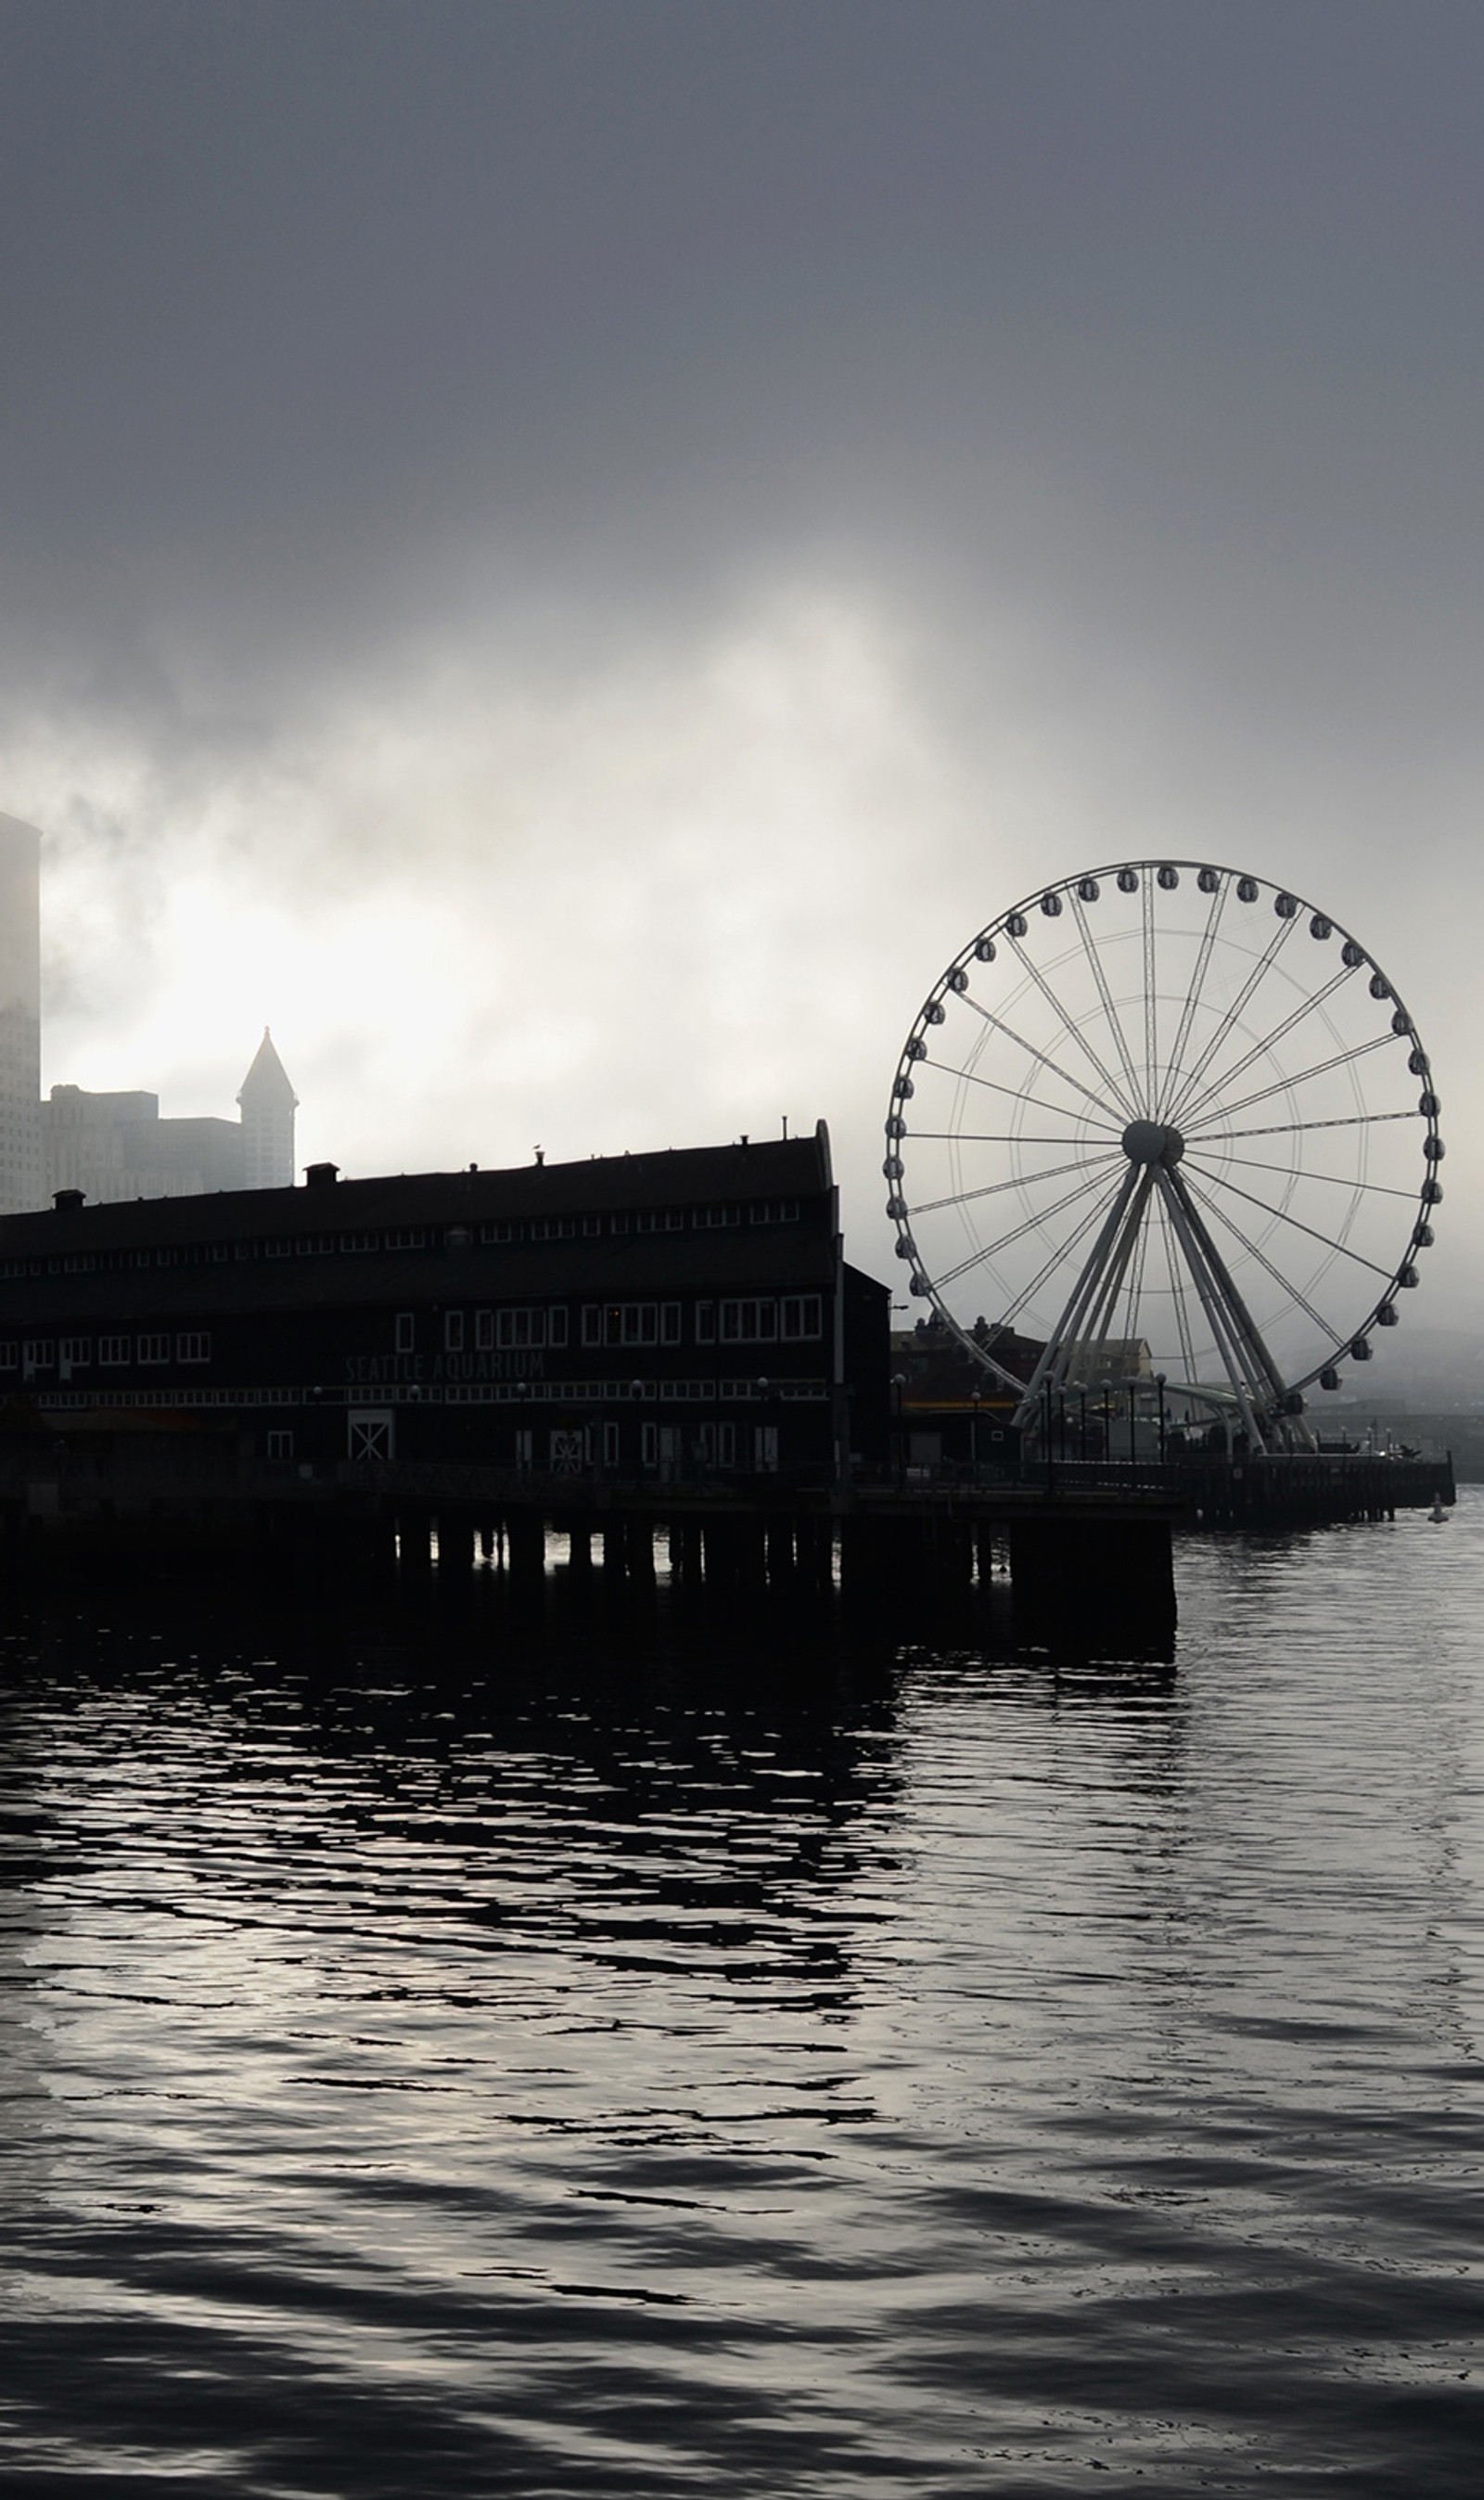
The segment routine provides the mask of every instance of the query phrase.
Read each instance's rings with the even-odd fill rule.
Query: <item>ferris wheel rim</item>
[[[1103,1066],[1104,1094],[1022,1039],[1020,1044],[1077,1095],[1105,1114],[1116,1106],[1132,1109],[1133,1117],[1118,1141],[1115,1121],[1100,1121],[1109,1142],[1098,1152],[1116,1174],[1120,1144],[1127,1155],[1133,1128],[1164,1111],[1182,1159],[1187,1147],[1173,1115],[1195,1116],[1196,1151],[1184,1181],[1188,1192],[1203,1151],[1202,1131],[1216,1133],[1226,1123],[1226,1144],[1268,1136],[1296,1136],[1309,1130],[1368,1127],[1385,1119],[1424,1120],[1423,1178],[1416,1192],[1390,1189],[1358,1176],[1302,1171],[1292,1164],[1287,1174],[1290,1198],[1301,1179],[1330,1180],[1352,1191],[1351,1227],[1362,1191],[1374,1190],[1411,1201],[1415,1209],[1404,1250],[1389,1268],[1364,1257],[1359,1264],[1371,1269],[1379,1282],[1353,1327],[1335,1332],[1306,1299],[1222,1208],[1222,1218],[1245,1248],[1330,1340],[1320,1356],[1283,1380],[1284,1404],[1320,1380],[1331,1386],[1336,1365],[1344,1359],[1366,1360],[1375,1329],[1396,1324],[1398,1293],[1416,1283],[1414,1253],[1434,1244],[1433,1215],[1443,1195],[1435,1170],[1444,1151],[1431,1063],[1410,1010],[1374,953],[1347,927],[1288,885],[1210,861],[1158,853],[1137,860],[1115,861],[1039,884],[986,924],[958,950],[931,989],[914,1018],[898,1060],[887,1122],[888,1151],[883,1169],[889,1188],[887,1213],[897,1228],[897,1255],[910,1261],[912,1297],[927,1301],[980,1365],[1010,1388],[1024,1384],[962,1323],[944,1296],[963,1268],[935,1276],[924,1262],[912,1229],[913,1210],[901,1193],[906,1168],[899,1147],[913,1133],[925,1137],[944,1133],[908,1131],[901,1116],[905,1101],[912,1099],[911,1073],[929,1055],[931,1030],[943,1021],[949,996],[966,994],[971,967],[994,961],[1002,939],[1014,945],[1019,965],[1056,1006],[1049,985],[1020,949],[1036,916],[1058,919],[1067,904],[1088,905],[1099,901],[1104,884],[1111,880],[1123,896],[1140,891],[1145,930],[1150,926],[1147,897],[1157,890],[1173,891],[1188,874],[1213,903],[1171,1070],[1157,1075],[1151,1049],[1144,1095],[1082,914],[1076,918],[1086,957],[1100,987],[1103,1005],[1117,1051],[1103,1044],[1105,1058],[1123,1057],[1121,1075]],[[1228,898],[1235,892],[1244,906],[1266,899],[1281,923],[1237,1003],[1243,1004],[1275,960],[1292,926],[1305,919],[1314,938],[1336,940],[1341,969],[1322,990],[1305,991],[1284,1025],[1256,1036],[1243,1059],[1199,1090],[1216,1053],[1209,1040],[1192,1071],[1180,1069],[1178,1055],[1199,997],[1204,966]],[[1354,972],[1366,975],[1371,999],[1390,1007],[1390,1030],[1314,1066],[1254,1084],[1250,1093],[1221,1113],[1220,1097],[1237,1073],[1258,1069],[1274,1045]],[[1316,1120],[1262,1121],[1263,1102],[1300,1089],[1341,1067],[1347,1070],[1357,1103],[1362,1102],[1353,1065],[1369,1050],[1405,1042],[1408,1069],[1425,1088],[1416,1112],[1366,1112]],[[1248,1193],[1254,1209],[1308,1234],[1332,1253],[1320,1274],[1326,1277],[1337,1252],[1350,1257],[1343,1234],[1339,1241]],[[935,1061],[936,1071],[952,1077],[959,1093],[967,1083],[984,1083],[1018,1102],[1020,1117],[1036,1098],[1031,1090],[997,1085],[967,1066],[956,1069]],[[1072,1144],[1073,1138],[1026,1138],[1010,1127],[1002,1138],[952,1131],[953,1142]],[[1098,1056],[1064,1009],[1058,1009],[1070,1039],[1096,1066]],[[1231,1118],[1240,1109],[1259,1113],[1248,1130],[1231,1131]],[[1283,1168],[1256,1158],[1252,1168],[1284,1178]],[[1244,1193],[1224,1170],[1219,1185],[1239,1199]],[[1217,1029],[1218,1043],[1234,1024],[1230,1009]],[[1085,1151],[1065,1167],[1069,1172],[1085,1167]],[[1068,1256],[1080,1237],[1074,1231],[1061,1255]],[[992,1195],[1006,1183],[960,1197]],[[971,1000],[989,1025],[997,1021]],[[1007,1320],[991,1332],[1003,1336]]]

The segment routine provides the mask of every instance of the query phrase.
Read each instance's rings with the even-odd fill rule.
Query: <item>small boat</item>
[[[1447,1524],[1448,1515],[1444,1507],[1439,1494],[1435,1498],[1435,1502],[1429,1517],[1431,1524],[1438,1525]]]

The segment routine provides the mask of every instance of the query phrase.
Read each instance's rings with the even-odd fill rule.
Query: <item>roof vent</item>
[[[334,1186],[338,1180],[339,1167],[330,1161],[310,1164],[305,1170],[305,1186],[311,1188],[318,1188]]]
[[[85,1192],[76,1188],[62,1188],[51,1193],[55,1211],[71,1213],[80,1210],[85,1202]]]

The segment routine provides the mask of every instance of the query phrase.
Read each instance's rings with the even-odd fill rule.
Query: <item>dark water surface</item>
[[[431,1630],[179,1603],[13,1607],[0,1648],[5,2286],[0,2360],[0,2488],[24,2493],[719,2495],[1219,2492],[1473,2495],[1484,2486],[1480,2263],[1484,1497],[1466,1496],[1454,1520],[1184,1548],[1177,1674],[1053,1676],[1042,1662],[966,1652],[785,1654],[775,1635],[704,1654],[679,1625],[520,1660]]]

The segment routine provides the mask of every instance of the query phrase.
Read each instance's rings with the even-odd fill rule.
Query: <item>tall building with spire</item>
[[[96,1204],[293,1184],[296,1097],[267,1032],[239,1094],[241,1121],[207,1116],[160,1118],[158,1096],[145,1091],[96,1093],[67,1084],[55,1085],[39,1109],[45,1191],[75,1190]]]
[[[40,1097],[40,1031],[39,832],[27,823],[0,813],[0,1208],[29,1210],[44,1204]]]
[[[295,1176],[294,1115],[299,1103],[272,1040],[268,1028],[237,1098],[242,1117],[243,1186],[250,1189],[292,1186]]]

